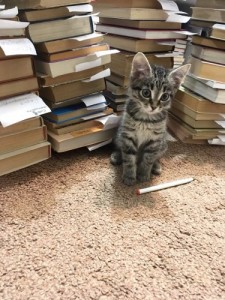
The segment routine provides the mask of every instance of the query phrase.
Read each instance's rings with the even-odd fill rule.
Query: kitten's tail
[[[122,164],[122,155],[121,151],[117,150],[118,151],[115,151],[111,154],[110,161],[113,165],[118,165]]]

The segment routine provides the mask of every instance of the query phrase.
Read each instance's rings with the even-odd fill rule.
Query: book
[[[225,85],[223,89],[221,88],[215,88],[212,86],[210,86],[211,83],[207,80],[203,80],[195,77],[192,75],[188,74],[185,79],[183,83],[183,86],[188,89],[201,96],[209,100],[218,104],[221,103],[221,104],[225,104]]]
[[[95,67],[109,64],[111,61],[111,56],[110,52],[102,51],[107,53],[97,54],[99,53],[94,53],[87,56],[80,57],[63,60],[58,61],[49,63],[39,59],[35,59],[34,64],[35,62],[35,67],[37,72],[43,74],[48,75],[52,77],[56,77],[67,74],[71,73],[78,72]]]
[[[50,158],[51,156],[51,145],[49,142],[45,141],[28,147],[23,148],[3,154],[0,155],[0,166],[1,164],[0,172],[0,176],[16,171],[21,169],[41,162]]]
[[[192,7],[192,18],[195,19],[201,20],[212,21],[218,23],[225,23],[225,9],[219,9],[200,7]]]
[[[84,96],[84,95],[93,93],[101,91],[105,89],[105,82],[104,77],[100,79],[88,82],[80,81],[68,82],[68,83],[52,86],[40,88],[39,93],[40,97],[44,99],[44,100],[48,100],[52,102],[62,102],[69,99]]]
[[[199,59],[214,63],[223,64],[225,63],[225,52],[221,50],[218,50],[213,48],[200,46],[196,45],[192,45],[191,52],[192,56],[193,56]]]
[[[52,62],[56,61],[69,59],[79,57],[84,56],[95,53],[96,51],[100,51],[109,50],[109,45],[106,43],[99,43],[101,44],[96,44],[79,48],[74,48],[76,49],[60,52],[50,54],[44,53],[39,52],[38,55],[39,58],[48,62]]]
[[[6,82],[12,80],[20,79],[32,76],[34,75],[34,71],[32,58],[29,56],[24,56],[22,57],[18,57],[2,59],[0,61],[0,82]]]
[[[53,109],[52,112],[45,115],[45,119],[46,119],[54,123],[62,124],[67,121],[91,115],[105,110],[106,108],[106,104],[104,104],[100,106],[99,104],[90,106],[86,106],[85,103],[81,102],[75,105],[67,106],[60,108]]]
[[[89,79],[93,76],[99,73],[104,71],[107,67],[107,65],[103,65],[103,66],[96,67],[78,72],[71,73],[59,76],[52,78],[54,77],[38,74],[37,74],[40,85],[41,86],[43,87],[53,85],[57,85],[70,82],[81,80]]]
[[[164,21],[168,18],[168,14],[162,9],[158,9],[138,8],[131,8],[127,7],[129,8],[101,8],[100,12],[99,17],[104,17],[121,19],[138,20],[159,20]]]
[[[171,39],[176,39],[178,38],[183,39],[187,38],[186,34],[183,34],[181,29],[180,31],[162,30],[141,29],[135,29],[110,25],[96,24],[96,29],[97,31],[111,34],[115,34],[117,35],[130,37],[144,39],[154,39],[158,40]],[[184,33],[186,33],[185,30]]]
[[[0,34],[1,38],[6,37],[12,37],[16,36],[17,37],[21,36],[24,37],[25,35],[25,28],[30,24],[27,22],[23,22],[11,20],[4,19],[0,19]]]
[[[10,134],[8,135],[0,136],[0,154],[2,154],[13,151],[36,144],[40,143],[47,140],[47,130],[45,125],[43,125],[38,127],[19,132]]]
[[[209,30],[208,36],[211,38],[222,40],[224,40],[225,42],[225,25],[223,24],[214,24],[211,29],[212,30]]]
[[[207,1],[207,4],[205,0],[196,0],[195,5],[195,6],[200,7],[215,8],[219,8],[224,9],[224,0],[213,0]]]
[[[218,64],[212,63],[205,61],[192,57],[190,62],[191,64],[190,73],[194,74],[196,76],[204,79],[208,79],[218,81],[225,82],[225,76],[224,78],[225,69],[225,65]]]
[[[21,79],[6,82],[0,83],[0,99],[6,98],[14,96],[31,92],[35,92],[38,91],[39,87],[37,77],[29,77]]]
[[[90,0],[53,0],[55,1],[49,0],[19,0],[21,1],[15,0],[4,0],[4,4],[6,5],[6,8],[9,8],[17,6],[19,10],[34,9],[39,9],[55,7],[62,6],[74,5],[75,4],[88,3],[92,1]]]
[[[92,16],[87,15],[87,16],[54,20],[40,22],[30,23],[26,31],[27,35],[33,43],[37,43],[55,40],[63,38],[67,38],[81,35],[90,34],[94,32],[93,21]]]
[[[104,36],[104,42],[108,43],[111,47],[118,49],[135,52],[163,52],[172,51],[174,47],[169,45],[162,45],[157,42],[157,41],[153,40],[141,39],[128,37],[109,34],[108,34]]]
[[[105,35],[95,32],[94,33],[88,34],[83,35],[78,37],[74,36],[70,38],[63,39],[52,41],[42,42],[35,45],[35,46],[37,53],[47,53],[51,54],[52,53],[56,53],[71,50],[73,49],[87,46],[100,43],[103,41],[103,36]]]
[[[215,121],[215,120],[219,121],[223,121],[224,119],[223,115],[219,113],[203,112],[199,112],[191,109],[187,106],[182,103],[183,102],[178,101],[175,99],[173,99],[171,109],[171,113],[175,109],[189,116],[195,120],[202,120],[207,121],[205,120]]]
[[[135,54],[135,53],[130,52],[122,51],[121,52],[113,55],[110,67],[112,72],[120,76],[130,77],[131,67],[132,61]],[[163,65],[164,67],[171,68],[173,67],[173,58],[171,57],[157,57],[156,55],[147,53],[145,54],[150,64]]]
[[[114,137],[116,133],[116,128],[103,129],[105,128],[102,126],[104,125],[100,124],[95,126],[91,126],[90,128],[86,128],[78,130],[73,131],[69,133],[58,135],[50,131],[48,131],[48,138],[52,146],[53,150],[60,153],[60,152],[64,152],[84,147],[105,141]]]
[[[128,8],[132,7],[137,8],[153,8],[157,9],[157,8],[161,9],[162,6],[160,4],[157,0],[150,0],[152,1],[146,0],[122,0],[124,1],[116,0],[108,0],[106,1],[102,0],[98,0],[94,2],[93,5],[95,9],[96,10],[100,8]]]
[[[192,37],[192,44],[214,48],[222,50],[225,50],[225,41],[219,40],[217,39],[207,38],[195,35],[195,36]]]
[[[35,117],[28,119],[22,121],[6,127],[3,127],[0,123],[0,137],[3,136],[17,133],[23,131],[24,131],[42,126],[43,125],[43,121],[42,117],[38,116],[36,117]]]
[[[127,95],[128,93],[128,88],[125,88],[119,85],[114,83],[107,79],[106,80],[106,90],[110,91],[112,94],[117,95]]]
[[[196,129],[207,129],[216,128],[221,129],[222,127],[214,121],[220,121],[218,120],[196,120],[187,114],[179,110],[174,107],[173,107],[171,111],[172,114],[176,116],[181,120],[190,126]]]
[[[99,17],[99,23],[102,24],[118,26],[125,27],[133,28],[138,29],[161,29],[180,30],[181,28],[181,23],[171,22],[160,21],[156,20],[157,21],[145,20],[133,20],[125,19],[109,18]]]
[[[171,132],[181,140],[185,142],[193,142],[197,140],[206,140],[210,139],[215,138],[220,134],[224,134],[225,130],[220,128],[206,128],[197,129],[190,126],[171,113],[169,114],[168,123],[168,128],[170,132]]]
[[[115,73],[111,72],[111,74],[108,78],[107,76],[107,79],[115,84],[119,85],[124,88],[128,88],[129,87],[130,79],[129,77],[121,76]]]
[[[225,112],[225,106],[224,104],[214,103],[194,93],[190,90],[187,89],[182,86],[183,87],[180,87],[175,96],[175,99],[186,106],[195,111],[201,113],[209,113],[207,112],[213,113],[224,114]]]
[[[87,5],[83,3],[82,4],[82,5],[64,6],[58,7],[47,8],[32,10],[20,10],[19,13],[19,18],[21,21],[34,22],[44,21],[48,20],[52,20],[70,17],[77,15],[88,13],[92,12],[91,7],[93,7],[89,4]],[[77,7],[81,8],[76,10],[76,6]]]
[[[106,117],[113,114],[113,110],[109,107],[104,110],[104,111],[90,115],[87,119],[82,117],[83,118],[79,118],[66,121],[68,122],[63,122],[63,124],[59,123],[55,123],[51,122],[50,121],[45,119],[44,121],[48,129],[49,130],[54,133],[58,135],[72,132],[73,131],[87,127],[87,124],[89,128],[90,126],[90,124],[96,124],[96,119],[102,117]]]

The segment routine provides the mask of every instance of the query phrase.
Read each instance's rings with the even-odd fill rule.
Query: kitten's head
[[[132,98],[140,103],[145,110],[149,113],[154,113],[169,109],[172,100],[176,92],[184,79],[190,68],[190,65],[184,65],[176,69],[170,70],[160,66],[150,65],[146,57],[143,53],[139,52],[134,56],[132,64],[130,80],[130,86],[132,93]]]

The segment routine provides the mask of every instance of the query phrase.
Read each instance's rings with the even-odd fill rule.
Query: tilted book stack
[[[20,169],[29,166],[47,159],[51,156],[51,147],[49,142],[47,142],[47,131],[40,114],[51,111],[37,94],[39,86],[37,78],[35,75],[33,63],[33,57],[36,53],[34,46],[25,36],[25,29],[29,23],[25,22],[19,22],[17,18],[18,11],[16,7],[8,10],[4,6],[0,6],[0,100],[0,176]]]
[[[52,111],[44,116],[44,121],[48,129],[48,138],[51,143],[53,149],[58,152],[62,152],[109,140],[113,137],[118,123],[116,116],[113,116],[113,110],[108,107],[106,100],[102,93],[105,88],[105,77],[111,75],[108,66],[111,61],[111,54],[117,51],[109,50],[109,45],[103,41],[103,35],[95,32],[93,18],[91,0],[30,0],[26,1],[6,0],[5,2],[8,6],[17,5],[19,9],[19,17],[21,21],[28,21],[30,23],[25,33],[34,44],[37,52],[37,56],[35,60],[35,68],[39,82],[39,94]]]
[[[208,143],[212,144],[225,145],[225,27],[224,4],[224,0],[213,0],[208,2],[201,0],[197,0],[196,5],[193,9],[191,23],[194,28],[199,34],[192,38],[191,56],[190,60],[191,66],[190,73],[186,78],[180,91],[176,94],[176,98],[172,105],[171,116],[169,123],[170,130],[179,138],[185,142],[196,143]]]
[[[99,21],[96,25],[96,30],[103,33],[107,33],[104,37],[104,41],[108,43],[112,48],[121,50],[118,54],[113,55],[111,65],[110,63],[111,75],[107,79],[107,91],[106,95],[109,105],[117,112],[122,111],[127,98],[127,88],[129,84],[129,78],[131,67],[131,63],[136,52],[144,52],[151,64],[163,65],[168,68],[173,68],[175,58],[177,58],[176,63],[176,67],[182,63],[183,55],[179,51],[174,52],[174,47],[177,39],[185,40],[188,33],[183,31],[181,27],[182,22],[187,22],[190,18],[186,16],[178,15],[179,10],[175,2],[171,1],[145,0],[110,0],[106,1],[102,0],[96,0],[93,5],[95,12],[99,12]]]

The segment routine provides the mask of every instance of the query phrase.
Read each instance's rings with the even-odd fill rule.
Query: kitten
[[[190,65],[184,65],[176,69],[169,70],[159,66],[150,65],[147,59],[143,53],[139,52],[134,57],[132,64],[130,79],[130,96],[127,102],[117,134],[114,141],[116,149],[111,155],[111,163],[115,165],[123,164],[123,182],[127,185],[131,185],[135,184],[137,180],[141,182],[149,181],[151,174],[161,174],[161,166],[159,160],[167,150],[167,143],[166,139],[167,129],[167,117],[171,102],[174,96],[185,76],[189,72]]]

